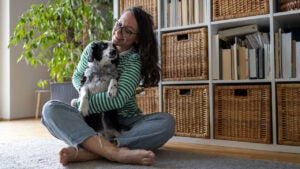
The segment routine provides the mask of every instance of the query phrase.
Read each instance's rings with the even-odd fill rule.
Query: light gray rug
[[[0,169],[300,169],[300,164],[267,161],[263,160],[256,160],[233,158],[224,157],[201,154],[197,154],[177,152],[166,150],[158,150],[156,153],[156,163],[152,166],[148,166],[126,165],[103,160],[85,162],[81,163],[74,163],[64,167],[59,164],[58,159],[58,153],[60,149],[66,145],[62,142],[55,139],[45,138],[37,138],[35,139],[29,139],[21,141],[16,141],[8,143],[0,143]]]

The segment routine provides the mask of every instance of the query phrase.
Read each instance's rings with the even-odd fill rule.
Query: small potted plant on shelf
[[[87,44],[93,40],[110,39],[113,19],[113,3],[109,0],[49,0],[46,4],[31,5],[30,9],[20,16],[17,25],[14,30],[12,35],[9,40],[9,47],[23,44],[23,50],[17,61],[25,60],[27,64],[35,67],[39,65],[47,66],[49,73],[51,85],[58,82],[63,82],[70,81],[72,75],[80,58],[82,51]],[[48,86],[48,80],[41,79],[37,83],[38,87],[45,88]]]

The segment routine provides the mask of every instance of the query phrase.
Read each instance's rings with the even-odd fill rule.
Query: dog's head
[[[104,65],[108,63],[118,63],[116,62],[118,59],[118,53],[116,47],[112,42],[108,41],[100,41],[102,42],[93,43],[91,47],[91,50],[88,56],[88,62]]]

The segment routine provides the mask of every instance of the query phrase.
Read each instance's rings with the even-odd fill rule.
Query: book
[[[282,78],[287,79],[287,78],[291,78],[292,64],[292,32],[285,32],[287,33],[282,33],[282,44],[281,49],[282,55]]]
[[[252,79],[256,79],[258,77],[257,74],[257,58],[256,58],[257,56],[256,51],[257,53],[257,49],[249,49],[248,57],[249,59],[249,78]]]
[[[181,2],[182,4],[181,0],[178,0],[177,9],[177,26],[181,26],[182,24],[182,7]]]
[[[182,26],[184,26],[188,25],[189,20],[188,15],[188,0],[181,0],[182,8]]]
[[[238,80],[238,71],[237,66],[238,62],[237,64],[238,50],[237,52],[238,48],[237,37],[235,37],[235,41],[233,45],[231,45],[231,63],[232,61],[231,66],[232,66],[231,69],[232,69],[231,71],[232,75],[231,76],[232,80]]]
[[[219,42],[219,35],[217,34],[215,35],[213,35],[212,44],[212,49],[213,47],[212,54],[212,79],[215,80],[219,80],[220,78],[220,63],[219,56],[220,58]]]
[[[232,72],[231,74],[231,66],[232,68],[231,61],[232,63],[231,58],[231,49],[222,49],[222,79],[225,80],[229,80],[233,79],[231,77]]]
[[[292,59],[291,57],[292,61],[291,59],[292,65],[291,63],[292,69],[291,77],[293,78],[296,78],[296,40],[292,40]]]
[[[258,48],[257,51],[257,59],[258,67],[257,71],[258,69],[257,75],[258,73],[258,79],[263,79],[265,76],[264,69],[265,71],[265,67],[264,63],[265,65],[264,60],[265,62],[264,55],[264,48]]]
[[[264,63],[265,68],[264,73],[265,71],[265,79],[270,79],[270,44],[264,44],[264,59],[265,59],[264,61],[265,65]]]
[[[280,66],[279,51],[280,46],[279,45],[279,33],[277,32],[275,32],[274,39],[274,49],[275,53],[274,51],[275,55],[274,53],[275,59],[275,78],[279,78],[280,76],[279,77]]]
[[[296,75],[296,78],[300,78],[300,43],[298,40],[296,43],[296,65],[298,65],[298,67],[296,67],[296,73],[297,71]]]
[[[212,79],[217,80],[222,79],[222,49],[228,49],[230,46],[228,41],[220,36],[219,34],[215,34],[217,35],[213,35],[212,40],[212,49],[213,47],[212,54],[212,63],[213,67],[212,74]]]
[[[246,47],[240,46],[238,48],[238,63],[239,61],[238,68],[238,74],[239,80],[243,80],[248,79],[248,49]]]
[[[224,30],[218,32],[218,34],[220,34],[225,37],[239,36],[242,35],[253,33],[258,31],[258,25],[256,24],[251,24],[253,25],[249,25],[238,27],[233,28]]]
[[[195,24],[194,17],[194,0],[189,0],[188,3],[188,16],[189,22],[188,23],[189,25],[194,24]]]

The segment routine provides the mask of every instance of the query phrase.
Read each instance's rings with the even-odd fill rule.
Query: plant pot
[[[50,84],[51,98],[53,100],[58,100],[68,104],[70,104],[71,100],[75,98],[78,98],[79,95],[77,91],[72,84],[72,82],[64,82],[62,83],[52,83]]]

